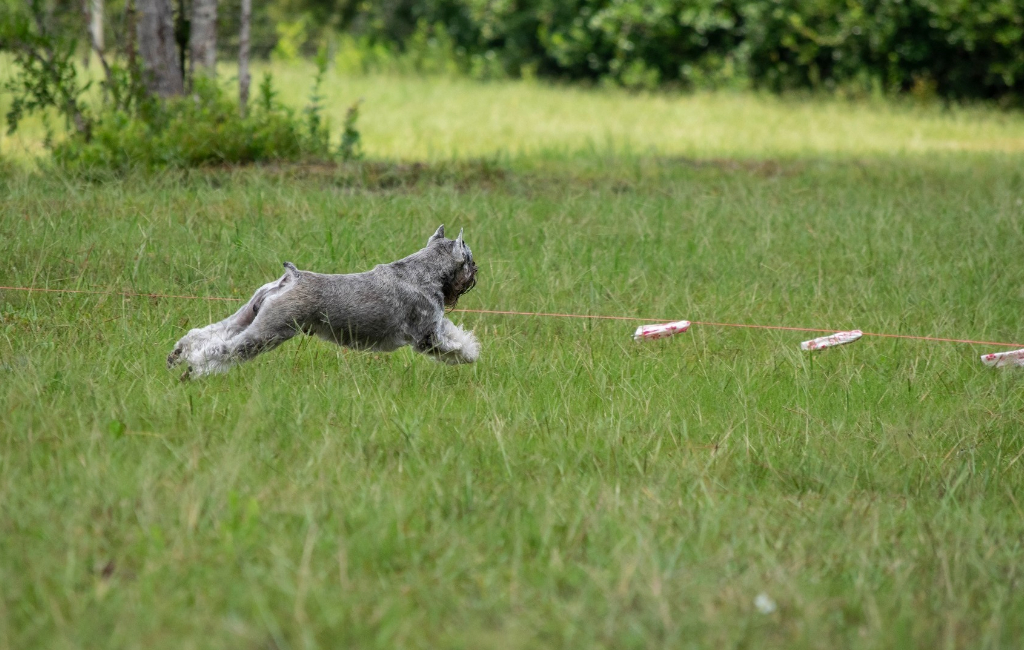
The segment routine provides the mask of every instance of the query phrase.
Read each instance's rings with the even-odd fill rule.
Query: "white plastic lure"
[[[863,333],[859,330],[838,332],[832,335],[817,338],[807,341],[801,342],[801,348],[806,351],[811,351],[850,343],[855,341],[862,337]]]
[[[986,354],[981,356],[981,360],[985,365],[993,367],[1020,366],[1024,366],[1024,349],[1012,351]]]
[[[646,340],[653,340],[667,337],[687,331],[691,325],[690,321],[683,320],[664,324],[644,325],[637,328],[633,336],[635,341]]]

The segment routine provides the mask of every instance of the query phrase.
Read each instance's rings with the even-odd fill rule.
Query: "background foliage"
[[[430,73],[453,67],[476,76],[539,75],[567,79],[610,80],[635,88],[670,83],[691,87],[759,87],[778,91],[801,88],[862,92],[914,91],[952,98],[1007,98],[1024,90],[1024,5],[1017,0],[573,0],[392,0],[370,3],[353,0],[279,0],[259,9],[254,30],[255,51],[286,56],[309,51],[334,34],[344,34],[337,48],[345,62],[366,68],[380,67],[385,55],[406,56],[405,65]],[[222,45],[230,48],[236,33],[233,0],[222,5]]]
[[[952,98],[997,98],[1012,103],[1024,90],[1024,4],[1016,0],[386,0],[371,3],[355,0],[273,0],[253,7],[252,46],[255,56],[289,59],[312,54],[328,43],[342,70],[353,72],[399,72],[465,74],[480,78],[535,76],[571,80],[609,81],[629,87],[648,88],[666,84],[692,88],[753,87],[773,90],[820,89],[849,94],[908,92]],[[223,0],[218,11],[218,44],[223,59],[237,55],[240,0]],[[108,42],[123,40],[126,27],[124,1],[106,4]],[[50,2],[50,15],[63,24],[82,7],[71,0]]]

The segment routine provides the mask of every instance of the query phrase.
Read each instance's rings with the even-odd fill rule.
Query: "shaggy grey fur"
[[[189,332],[176,345],[167,359],[168,368],[187,362],[183,379],[227,371],[233,365],[272,349],[301,332],[356,349],[391,351],[409,344],[422,353],[449,364],[472,363],[479,357],[479,341],[470,333],[445,318],[445,307],[453,307],[461,295],[474,287],[477,267],[461,232],[456,240],[445,239],[442,224],[420,251],[395,262],[380,265],[364,273],[332,275],[301,271],[287,261],[284,276],[261,287],[241,309],[225,320]]]

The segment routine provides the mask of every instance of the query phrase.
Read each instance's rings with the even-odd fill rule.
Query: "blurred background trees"
[[[463,74],[481,78],[535,76],[563,80],[612,83],[632,88],[760,88],[776,91],[807,89],[855,93],[895,93],[909,91],[955,99],[980,98],[1017,102],[1024,92],[1024,2],[1017,0],[378,0],[269,0],[252,6],[249,44],[253,56],[286,59],[312,55],[325,44],[342,71],[350,73],[390,71]],[[46,13],[64,29],[76,29],[84,40],[87,21],[101,7],[104,19],[98,42],[123,44],[134,21],[142,57],[155,72],[150,84],[162,94],[180,93],[197,70],[211,70],[217,58],[236,60],[239,54],[243,0],[107,0],[46,0]],[[9,13],[27,0],[2,0]],[[178,74],[169,69],[176,57]]]
[[[629,87],[648,88],[666,84],[687,88],[755,87],[778,91],[807,88],[856,93],[909,91],[951,98],[1015,98],[1024,93],[1024,3],[1019,0],[382,0],[374,3],[355,0],[275,0],[254,10],[252,44],[257,55],[293,56],[313,53],[319,44],[333,41],[343,63],[354,71],[403,66],[428,73],[453,69],[475,76],[539,76],[568,80],[608,81]],[[238,37],[233,21],[239,0],[222,0],[221,40],[226,46]]]

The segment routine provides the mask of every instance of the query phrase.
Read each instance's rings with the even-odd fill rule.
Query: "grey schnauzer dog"
[[[473,333],[453,324],[445,315],[445,307],[454,307],[459,297],[475,286],[477,269],[470,248],[465,244],[461,230],[456,240],[445,239],[443,223],[420,251],[392,263],[379,265],[369,271],[351,274],[322,274],[299,270],[288,261],[284,276],[259,288],[242,308],[225,320],[189,332],[178,341],[167,360],[168,368],[187,363],[184,379],[225,372],[233,365],[272,349],[299,333],[310,334],[341,345],[362,350],[391,351],[410,344],[420,353],[449,364],[472,363],[479,357],[480,345]]]

